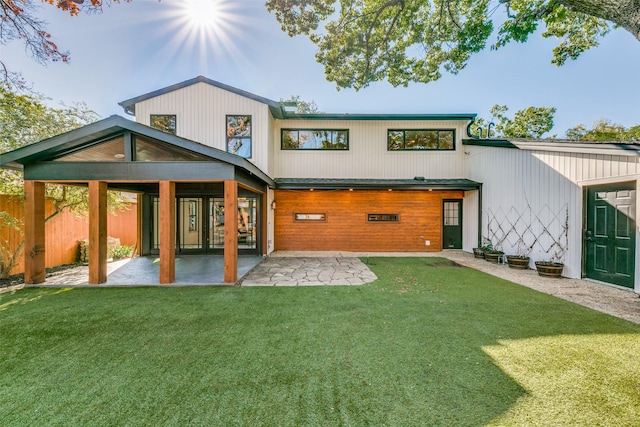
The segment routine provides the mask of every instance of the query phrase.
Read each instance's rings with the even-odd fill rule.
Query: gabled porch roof
[[[68,132],[0,155],[0,168],[24,170],[26,179],[41,180],[138,180],[142,181],[167,179],[178,180],[196,180],[237,179],[243,176],[250,180],[256,180],[271,187],[275,186],[274,180],[249,161],[239,156],[149,127],[115,115],[110,117]],[[130,146],[126,148],[132,137],[145,139],[179,153],[185,153],[185,160],[194,159],[185,168],[185,161],[134,161]],[[64,161],[54,160],[95,147],[119,136],[123,136],[123,155],[127,161]]]

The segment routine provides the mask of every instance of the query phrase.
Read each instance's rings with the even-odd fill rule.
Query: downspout
[[[478,246],[476,247],[481,247],[483,243],[482,240],[482,194],[483,196],[482,189],[483,185],[481,182],[478,191],[479,191],[478,196]]]

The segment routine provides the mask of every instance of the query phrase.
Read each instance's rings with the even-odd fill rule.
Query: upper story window
[[[252,152],[252,136],[251,115],[226,115],[226,147],[228,152],[247,158],[251,158]]]
[[[150,126],[156,129],[172,134],[176,135],[176,115],[162,114],[152,114],[150,117]]]
[[[412,130],[388,130],[388,150],[392,151],[405,150],[455,150],[455,134],[454,130]]]
[[[281,134],[281,150],[349,150],[349,133],[347,129],[339,130],[317,129],[282,129]]]

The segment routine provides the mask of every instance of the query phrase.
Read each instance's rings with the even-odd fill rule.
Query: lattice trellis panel
[[[547,259],[561,260],[567,252],[568,246],[568,203],[557,211],[553,211],[548,205],[544,205],[540,210],[534,211],[529,205],[520,211],[513,206],[505,212],[501,207],[496,210],[487,209],[487,233],[486,238],[497,248],[513,254],[528,255],[532,252],[544,253]]]

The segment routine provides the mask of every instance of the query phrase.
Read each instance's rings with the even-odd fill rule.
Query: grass
[[[605,315],[437,258],[372,258],[369,263],[380,280],[361,287],[238,288],[231,287],[28,289],[0,296],[0,425],[132,425],[309,426],[536,425],[636,425],[640,415],[640,373],[636,367],[640,349],[640,325]]]

